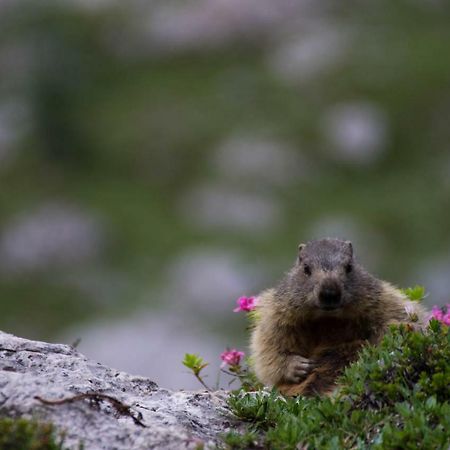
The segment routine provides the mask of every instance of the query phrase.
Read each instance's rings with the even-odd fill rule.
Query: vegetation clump
[[[56,432],[52,424],[47,424],[21,418],[17,419],[9,418],[0,418],[0,450],[67,450],[63,445],[63,437]]]
[[[270,392],[263,390],[254,392],[236,391],[230,397],[229,404],[236,415],[249,423],[248,429],[243,435],[233,431],[224,436],[225,448],[317,449],[448,449],[450,444],[450,328],[443,321],[432,319],[427,331],[415,331],[407,326],[392,327],[379,346],[367,346],[361,351],[359,359],[347,368],[339,381],[339,387],[331,397],[295,398],[284,398],[275,391]]]

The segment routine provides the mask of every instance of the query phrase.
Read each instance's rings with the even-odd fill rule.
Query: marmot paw
[[[295,384],[299,383],[305,379],[315,367],[315,363],[313,360],[305,358],[299,355],[293,355],[289,357],[289,358],[285,375],[286,382],[290,383]]]

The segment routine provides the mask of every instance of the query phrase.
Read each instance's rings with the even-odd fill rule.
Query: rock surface
[[[0,415],[13,417],[22,416],[52,423],[61,431],[65,432],[65,446],[71,449],[78,449],[81,441],[85,450],[107,449],[112,450],[169,449],[196,449],[203,443],[213,445],[218,442],[218,434],[238,425],[226,404],[226,392],[186,391],[174,392],[160,388],[149,379],[130,375],[107,367],[88,359],[70,346],[33,341],[0,332]],[[55,404],[43,404],[36,396],[52,401],[66,399],[82,394],[95,392],[106,397],[101,399],[83,398],[67,403]],[[106,400],[107,395],[130,407],[128,411],[120,411],[120,405]]]

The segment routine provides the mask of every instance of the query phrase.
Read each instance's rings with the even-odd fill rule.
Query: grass
[[[369,346],[362,351],[358,361],[349,366],[339,381],[340,388],[330,397],[318,398],[283,398],[275,392],[262,391],[250,393],[236,392],[229,398],[229,404],[236,415],[248,423],[248,429],[243,435],[232,431],[224,436],[224,447],[228,449],[261,448],[283,449],[448,449],[450,444],[450,328],[433,321],[427,332],[413,332],[404,326],[392,329],[378,347]]]

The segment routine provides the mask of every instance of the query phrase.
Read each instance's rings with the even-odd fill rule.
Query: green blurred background
[[[200,352],[217,367],[219,353],[226,345],[246,347],[245,318],[231,312],[236,298],[273,285],[294,260],[298,243],[317,237],[334,236],[352,239],[359,259],[374,273],[401,286],[422,283],[430,293],[429,304],[444,304],[450,300],[450,3],[443,1],[378,1],[346,2],[278,0],[117,1],[99,0],[33,1],[3,0],[0,4],[0,270],[1,330],[24,336],[70,343],[81,337],[80,351],[117,368],[152,377],[164,387],[196,387],[180,364],[184,352]]]

